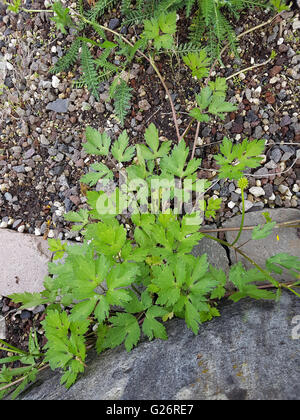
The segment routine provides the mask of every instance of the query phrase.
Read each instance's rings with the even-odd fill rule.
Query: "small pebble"
[[[263,188],[261,187],[259,187],[255,186],[257,187],[252,187],[249,189],[250,193],[256,197],[261,197],[259,196],[265,195],[265,192]]]

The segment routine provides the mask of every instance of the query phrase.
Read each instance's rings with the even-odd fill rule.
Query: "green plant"
[[[4,3],[8,5],[8,10],[9,10],[15,13],[19,13],[21,5],[21,1],[23,0],[13,0],[13,2],[12,3],[6,2],[4,0]]]
[[[200,82],[200,91],[196,98],[198,107],[190,112],[191,121],[182,135],[179,131],[177,117],[168,89],[151,53],[147,55],[143,52],[148,42],[156,44],[154,52],[173,39],[175,21],[173,7],[182,2],[163,0],[166,9],[153,18],[149,16],[146,33],[134,45],[120,36],[117,45],[105,40],[102,44],[85,37],[78,37],[76,41],[81,49],[89,80],[94,80],[90,87],[96,89],[95,63],[89,64],[91,53],[88,46],[102,46],[104,55],[97,63],[108,71],[116,71],[106,61],[111,50],[118,46],[131,61],[136,53],[149,61],[169,96],[178,142],[172,147],[172,140],[160,142],[159,129],[152,123],[146,129],[143,143],[132,145],[125,129],[113,143],[108,134],[91,127],[86,127],[86,141],[83,145],[85,151],[99,159],[92,164],[89,172],[82,176],[81,181],[91,187],[97,185],[97,191],[86,192],[88,208],[66,214],[65,219],[73,223],[72,230],[80,233],[84,239],[82,244],[69,245],[55,239],[49,240],[49,248],[54,253],[53,262],[49,263],[49,273],[44,282],[44,290],[40,293],[22,293],[9,296],[14,302],[22,304],[21,309],[43,304],[47,306],[45,319],[42,324],[48,341],[41,352],[32,340],[27,356],[31,356],[30,370],[17,371],[4,367],[0,377],[5,384],[0,390],[6,392],[22,381],[22,390],[29,381],[34,380],[37,372],[48,364],[53,369],[63,369],[61,381],[69,388],[85,368],[87,350],[93,343],[99,353],[124,343],[127,352],[136,346],[143,334],[151,340],[155,338],[168,339],[164,322],[175,317],[183,318],[188,326],[196,335],[202,323],[220,315],[218,308],[218,302],[226,296],[235,302],[247,297],[255,299],[279,299],[283,287],[299,297],[297,289],[300,285],[300,260],[283,252],[268,259],[264,267],[259,266],[236,245],[242,231],[245,211],[244,191],[249,185],[244,173],[249,168],[258,168],[265,145],[263,140],[244,140],[239,144],[234,144],[225,136],[220,147],[220,153],[213,157],[219,166],[218,179],[237,180],[242,196],[242,221],[236,238],[231,244],[214,236],[200,228],[205,218],[214,219],[221,205],[221,199],[205,195],[213,183],[197,178],[202,159],[196,159],[184,140],[195,119],[197,123],[195,138],[197,140],[200,125],[214,119],[224,119],[226,113],[236,110],[236,105],[226,101],[227,84],[224,78],[211,79],[210,59],[203,50],[186,52],[183,60]],[[204,236],[216,241],[240,254],[254,266],[247,271],[240,262],[231,266],[229,274],[209,264],[205,254],[196,259],[190,252]],[[266,213],[266,223],[253,228],[252,239],[258,240],[271,234],[276,225]],[[130,95],[118,73],[111,87],[111,94],[114,98],[118,89],[124,89],[124,95]],[[296,280],[290,284],[278,283],[273,274],[280,274],[286,269]],[[105,30],[96,22],[83,17],[82,24],[91,23],[100,32]],[[123,122],[126,115],[126,99],[120,106]],[[21,352],[7,344],[4,349],[14,350],[26,365]],[[269,290],[256,284],[260,281],[268,283]],[[75,60],[75,48],[69,55],[70,61]],[[136,1],[136,7],[143,10],[143,2]],[[187,7],[190,13],[194,2],[189,1]],[[106,7],[114,2],[104,1],[101,6]],[[128,0],[122,7],[131,8]],[[94,6],[102,12],[99,2]],[[18,359],[6,359],[8,363]]]
[[[54,12],[54,16],[50,19],[52,20],[56,23],[57,29],[61,31],[63,34],[67,33],[66,29],[67,27],[71,27],[73,26],[73,22],[69,14],[69,8],[64,8],[61,2],[58,1],[53,3],[52,8]]]
[[[159,15],[157,19],[153,18],[150,20],[144,20],[144,31],[142,35],[145,39],[149,40],[153,40],[155,50],[160,50],[161,48],[168,49],[172,49],[174,44],[174,40],[173,36],[176,31],[176,12],[171,13]]]
[[[270,3],[273,8],[278,12],[281,12],[285,10],[289,10],[290,8],[290,4],[287,3],[283,0],[270,0]]]
[[[49,245],[57,260],[64,254],[64,262],[49,263],[49,276],[45,279],[43,292],[34,294],[14,294],[9,297],[27,307],[39,304],[47,304],[47,314],[43,324],[48,342],[44,348],[45,354],[44,362],[48,362],[52,369],[61,368],[64,372],[61,380],[68,388],[85,368],[86,348],[86,335],[93,325],[97,325],[95,341],[98,353],[124,343],[127,352],[137,345],[143,333],[151,340],[155,338],[168,339],[164,322],[176,316],[184,319],[188,327],[197,335],[200,324],[220,315],[217,302],[226,295],[226,285],[230,282],[236,290],[227,296],[235,302],[246,297],[257,299],[277,299],[278,294],[260,287],[253,282],[268,281],[280,292],[283,286],[297,294],[294,288],[299,286],[300,260],[283,253],[267,259],[265,269],[254,264],[254,269],[245,270],[240,262],[231,267],[228,278],[222,269],[217,269],[208,263],[206,254],[198,258],[190,254],[193,248],[206,234],[200,232],[203,216],[214,217],[221,204],[219,199],[203,200],[203,192],[210,186],[209,182],[197,179],[197,169],[201,163],[200,159],[188,159],[189,151],[183,140],[170,151],[170,143],[164,143],[159,147],[158,131],[152,123],[145,132],[145,143],[130,147],[125,130],[113,145],[107,134],[101,134],[95,129],[87,128],[85,150],[103,157],[113,158],[120,163],[129,162],[123,173],[126,183],[107,187],[111,180],[116,179],[117,167],[110,171],[102,162],[100,167],[91,166],[92,171],[80,180],[92,185],[100,181],[101,191],[87,191],[87,198],[90,210],[67,213],[66,219],[80,224],[72,226],[76,231],[80,230],[84,238],[83,244],[67,245],[57,240],[50,240]],[[264,141],[244,141],[241,148],[229,148],[229,140],[225,138],[216,159],[220,166],[219,176],[238,180],[242,193],[247,186],[247,181],[242,175],[246,166],[257,167],[260,161],[252,155],[263,153]],[[273,273],[281,273],[283,268],[295,276],[295,282],[288,287],[278,283],[273,277]],[[267,217],[266,224],[253,230],[253,240],[268,236],[275,226]],[[233,172],[226,172],[233,156],[241,160]],[[211,237],[243,254],[239,247]],[[120,213],[126,220],[127,229],[119,217]],[[193,192],[200,194],[190,202]]]
[[[86,12],[80,1],[74,14],[79,21],[75,24],[69,13],[69,9],[64,7],[58,2],[54,3],[53,8],[55,15],[52,19],[64,34],[67,27],[73,26],[77,31],[74,42],[64,56],[60,58],[51,71],[55,73],[65,71],[76,63],[79,55],[82,73],[81,78],[75,81],[75,86],[80,87],[86,86],[98,101],[99,99],[98,91],[100,83],[108,80],[115,76],[117,80],[110,91],[110,98],[114,100],[115,106],[115,112],[122,125],[130,107],[131,89],[120,76],[122,72],[127,69],[137,52],[145,58],[143,51],[147,51],[146,58],[155,53],[168,52],[184,56],[184,62],[192,67],[194,76],[202,77],[200,68],[208,67],[209,57],[219,57],[222,46],[226,40],[232,49],[236,52],[237,39],[233,30],[225,16],[223,10],[237,17],[244,8],[262,4],[261,0],[257,2],[245,0],[219,1],[213,0],[205,0],[197,2],[193,0],[188,1],[174,0],[152,0],[132,2],[128,0],[122,0],[121,7],[123,15],[123,25],[134,25],[138,23],[143,23],[144,29],[140,38],[134,43],[129,42],[125,37],[99,23],[99,19],[118,2],[111,0],[99,1]],[[176,13],[182,9],[186,10],[186,16],[192,15],[193,6],[198,6],[193,15],[193,22],[191,26],[191,41],[180,45],[176,45],[174,39],[177,27],[176,22],[178,17]],[[94,34],[104,40],[102,44],[86,36],[85,32],[92,27]],[[114,55],[122,57],[118,66],[109,59]],[[114,42],[108,41],[106,37],[108,31],[114,36]],[[95,49],[102,51],[99,57],[95,59]],[[201,47],[203,36],[206,38],[205,47]]]
[[[42,355],[37,339],[36,331],[32,329],[29,334],[28,353],[0,339],[0,350],[1,350],[13,355],[0,359],[0,364],[3,365],[0,371],[0,400],[9,392],[11,392],[11,385],[15,385],[15,388],[10,397],[14,399],[22,392],[29,383],[34,382],[38,372],[45,363],[41,361]],[[16,362],[20,362],[23,366],[20,367],[10,368],[6,365]]]

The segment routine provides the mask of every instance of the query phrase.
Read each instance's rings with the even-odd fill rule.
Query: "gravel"
[[[68,112],[68,100],[66,99],[58,99],[56,100],[48,103],[46,107],[46,110],[53,111],[59,113],[64,113]]]
[[[0,135],[0,227],[13,229],[47,237],[78,238],[78,233],[71,232],[69,223],[64,220],[63,215],[65,211],[76,211],[87,206],[85,192],[80,185],[80,177],[85,173],[94,157],[88,158],[82,146],[86,124],[110,133],[113,140],[125,128],[133,142],[142,142],[145,126],[153,122],[161,129],[160,135],[175,142],[175,132],[169,105],[165,93],[152,68],[146,63],[139,62],[134,64],[128,73],[133,92],[132,107],[124,128],[114,118],[114,108],[109,99],[109,82],[102,83],[99,89],[100,99],[96,100],[86,89],[73,87],[73,80],[80,77],[79,65],[66,73],[54,75],[48,72],[74,39],[74,30],[70,29],[66,35],[59,34],[49,17],[38,14],[30,16],[22,12],[17,15],[7,12],[3,6],[0,10],[0,87],[3,83],[7,88],[2,89],[0,115],[1,126]],[[226,116],[224,122],[217,121],[207,124],[202,123],[200,129],[200,141],[195,154],[203,159],[199,176],[214,180],[210,170],[217,170],[212,156],[219,152],[218,143],[225,135],[238,144],[245,138],[254,139],[265,139],[267,143],[260,168],[245,171],[255,176],[249,177],[249,188],[245,192],[245,203],[247,211],[265,207],[300,207],[300,158],[295,162],[300,143],[299,112],[296,101],[299,96],[300,58],[297,37],[294,28],[298,26],[299,16],[283,13],[281,21],[240,39],[241,58],[234,61],[237,71],[247,67],[251,64],[265,61],[273,49],[277,55],[269,64],[244,73],[239,80],[229,79],[228,99],[238,105],[238,110]],[[191,76],[184,66],[176,68],[176,74],[172,73],[168,57],[160,57],[160,62],[180,119],[180,131],[184,130],[189,121],[189,116],[182,114],[193,101],[195,92],[199,92],[199,85]],[[215,220],[217,224],[241,211],[241,196],[235,181],[222,180],[208,193],[222,198],[222,207]],[[254,13],[239,21],[239,33],[268,19],[263,11],[258,19]],[[233,62],[229,54],[224,54],[224,69],[216,68],[216,75],[224,77],[230,74]],[[111,30],[120,29],[122,20],[117,12],[105,22]],[[192,147],[195,128],[193,124],[186,142]],[[135,34],[128,28],[121,28],[129,40]],[[35,1],[34,8],[44,8],[43,1]],[[52,30],[57,34],[56,39],[48,37]]]

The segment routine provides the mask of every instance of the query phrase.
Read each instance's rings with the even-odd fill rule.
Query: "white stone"
[[[279,78],[275,76],[270,79],[270,83],[273,84],[277,83],[279,80]]]
[[[1,316],[0,317],[0,339],[5,340],[6,338],[6,327],[5,318]]]
[[[276,197],[274,193],[272,193],[272,194],[269,198],[270,201],[274,201]]]
[[[235,207],[236,203],[235,203],[232,201],[231,200],[228,204],[228,207],[231,209]]]
[[[49,230],[48,234],[48,238],[54,238],[54,231],[53,230]]]
[[[36,227],[34,233],[36,236],[40,236],[41,234],[41,230],[40,229]]]
[[[52,87],[54,88],[58,88],[59,84],[60,84],[60,80],[54,75],[53,77],[52,75]]]
[[[298,20],[294,20],[293,25],[293,30],[296,31],[296,30],[300,29],[300,20],[296,19]]]
[[[293,192],[295,192],[296,193],[300,191],[300,189],[298,184],[294,184],[293,189],[292,188]]]
[[[254,91],[255,97],[259,97],[261,93],[262,89],[261,86],[258,86]]]
[[[265,195],[265,192],[262,187],[257,186],[255,187],[251,187],[249,191],[250,193],[256,197],[261,197],[259,196]]]
[[[279,192],[283,194],[287,194],[291,192],[290,191],[288,187],[282,184],[280,184],[278,188]]]
[[[7,70],[11,71],[15,68],[14,67],[11,63],[7,62],[6,64]]]

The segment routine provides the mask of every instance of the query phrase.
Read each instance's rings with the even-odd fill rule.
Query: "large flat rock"
[[[37,382],[20,398],[27,400],[156,400],[164,399],[179,400],[191,399],[204,400],[240,399],[245,400],[298,400],[300,396],[300,354],[299,350],[300,340],[300,322],[296,316],[300,314],[300,299],[286,292],[278,303],[262,301],[241,300],[237,303],[224,302],[220,307],[221,317],[202,325],[197,336],[186,328],[184,321],[177,319],[167,322],[167,329],[169,337],[167,341],[157,340],[143,342],[128,354],[122,346],[99,355],[90,354],[85,373],[68,391],[60,384],[61,373],[48,371],[43,373]]]
[[[204,254],[207,253],[207,258],[210,264],[219,269],[221,268],[227,273],[229,270],[229,261],[226,250],[222,245],[215,241],[209,238],[204,237],[200,240],[198,245],[193,248],[192,253],[195,257],[199,257]],[[218,226],[214,225],[210,225],[206,230],[214,229]],[[211,236],[217,237],[217,233],[212,231]]]
[[[48,245],[47,241],[33,235],[19,233],[6,229],[0,229],[0,295],[5,296],[13,293],[34,292],[39,292],[44,289],[43,284],[44,279],[48,272],[48,268],[47,264],[50,260],[52,254],[48,249]]]
[[[255,240],[251,240],[252,231],[248,230],[243,231],[239,240],[236,245],[237,246],[244,244],[241,248],[243,252],[254,260],[260,266],[265,267],[265,262],[267,258],[279,253],[287,253],[300,258],[300,238],[297,232],[297,228],[285,228],[281,229],[274,229],[271,235],[263,239]],[[262,213],[268,211],[272,220],[280,223],[300,219],[300,211],[296,209],[270,209],[266,210],[246,213],[244,226],[253,226],[265,223],[265,219]],[[239,254],[236,254],[230,247],[230,254],[231,262],[234,263],[241,260],[247,268],[253,268],[252,264],[246,260]],[[241,216],[236,216],[225,222],[222,227],[228,228],[239,227],[241,222]],[[232,243],[237,236],[237,232],[226,231],[226,241]],[[286,274],[283,277],[279,275],[274,276],[279,280],[283,280],[290,281],[296,279]]]

